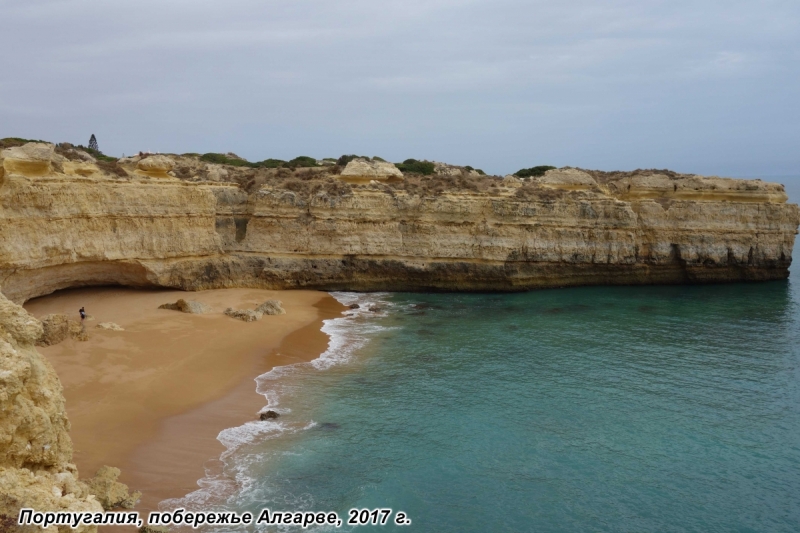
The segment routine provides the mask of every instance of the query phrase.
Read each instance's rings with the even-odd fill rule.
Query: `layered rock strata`
[[[660,172],[604,173],[561,168],[532,179],[493,179],[462,171],[434,177],[405,176],[393,182],[349,186],[318,169],[295,173],[282,168],[270,173],[203,163],[196,157],[136,157],[111,163],[100,161],[79,150],[58,151],[44,142],[4,149],[0,154],[0,291],[17,304],[62,288],[109,284],[194,290],[227,287],[350,289],[355,290],[511,290],[587,284],[696,283],[786,279],[800,216],[799,206],[787,203],[783,186],[754,180],[733,180]],[[52,368],[33,346],[61,341],[75,329],[61,316],[48,317],[47,328],[0,294],[0,524],[10,523],[21,505],[42,510],[99,511],[110,505],[131,505],[135,499],[116,483],[116,469],[105,469],[89,484],[79,481],[74,464],[61,387]],[[279,302],[249,313],[281,313]]]
[[[556,170],[530,180],[497,179],[488,191],[457,189],[427,195],[386,185],[356,186],[337,194],[305,192],[266,185],[249,192],[237,184],[180,180],[165,173],[175,165],[167,156],[128,162],[126,180],[97,169],[89,176],[57,171],[46,150],[37,146],[22,164],[19,154],[4,152],[4,176],[0,190],[0,288],[17,303],[67,287],[104,284],[177,288],[190,290],[236,286],[368,290],[511,290],[587,284],[683,283],[781,279],[787,277],[799,217],[797,205],[787,204],[783,186],[764,182],[654,173],[603,175],[572,169]]]

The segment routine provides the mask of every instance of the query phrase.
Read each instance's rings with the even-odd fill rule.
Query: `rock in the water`
[[[253,322],[262,319],[262,313],[257,311],[250,310],[240,309],[227,308],[224,312],[225,315],[241,320],[245,322]]]
[[[353,303],[348,306],[349,309],[359,309],[360,307],[360,305],[356,303]]]
[[[263,314],[264,315],[279,315],[286,314],[286,310],[282,308],[282,302],[278,300],[268,300],[256,307],[255,311]]]
[[[277,419],[280,415],[276,412],[272,410],[268,410],[268,411],[260,413],[259,419],[262,421],[273,419]]]
[[[36,343],[37,346],[49,346],[57,344],[65,340],[70,334],[70,324],[67,315],[59,314],[51,314],[46,316],[41,319],[43,330],[43,335]]]
[[[388,162],[382,161],[369,160],[364,158],[356,158],[349,162],[340,175],[344,177],[356,177],[378,179],[386,179],[392,177],[403,177],[402,172],[393,164]]]
[[[115,323],[109,322],[105,322],[97,325],[96,327],[100,329],[115,331],[124,331],[124,328]]]
[[[91,494],[94,494],[105,510],[108,510],[120,507],[127,509],[132,509],[141,496],[140,492],[129,493],[128,487],[122,483],[116,482],[121,472],[118,468],[103,466],[97,472],[93,478],[85,481]]]
[[[176,303],[167,303],[159,306],[159,309],[165,309],[174,310],[186,313],[195,314],[202,314],[209,313],[213,310],[206,304],[201,302],[190,300],[179,299]]]
[[[373,305],[368,308],[368,311],[373,312],[378,312],[382,311],[382,307],[375,305]]]

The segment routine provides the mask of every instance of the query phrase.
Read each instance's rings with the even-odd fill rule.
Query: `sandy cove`
[[[64,291],[27,302],[25,308],[37,318],[52,313],[65,313],[76,319],[83,305],[92,319],[85,323],[91,340],[84,342],[69,339],[60,344],[39,349],[54,366],[63,385],[75,448],[74,461],[84,476],[93,474],[102,464],[122,468],[121,481],[144,494],[137,508],[141,513],[154,509],[161,500],[182,496],[196,489],[207,464],[212,467],[225,448],[215,439],[220,431],[254,419],[267,400],[255,392],[254,378],[276,366],[313,360],[326,350],[329,337],[320,331],[322,320],[339,316],[344,307],[326,293],[315,291],[275,291],[251,289],[224,289],[188,293],[180,291],[139,291],[121,288],[96,288]],[[252,308],[268,299],[280,299],[287,315],[266,316],[258,322],[246,323],[221,314],[226,307]],[[211,305],[212,314],[194,315],[159,309],[160,305],[180,298],[195,300]],[[95,327],[102,322],[115,322],[126,331],[108,331]]]

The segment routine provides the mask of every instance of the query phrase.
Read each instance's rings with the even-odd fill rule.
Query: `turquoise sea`
[[[800,281],[702,286],[590,287],[503,294],[333,294],[342,301],[362,306],[325,326],[332,339],[330,349],[314,363],[276,369],[256,380],[260,391],[282,416],[276,422],[254,422],[219,435],[229,449],[216,469],[212,468],[201,490],[174,504],[199,509],[336,511],[346,519],[349,508],[389,508],[409,514],[411,526],[344,526],[338,531],[505,532],[799,532],[800,523]],[[272,526],[261,531],[285,531]]]

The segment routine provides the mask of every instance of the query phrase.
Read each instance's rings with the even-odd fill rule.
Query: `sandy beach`
[[[142,512],[153,510],[163,499],[180,497],[196,489],[207,467],[213,469],[224,447],[215,439],[220,431],[254,419],[267,400],[255,392],[254,378],[273,367],[315,359],[326,349],[329,337],[320,331],[322,320],[338,316],[344,307],[323,291],[273,291],[250,289],[225,289],[189,293],[178,291],[139,291],[121,288],[95,288],[64,291],[27,302],[25,308],[37,317],[52,313],[64,313],[76,318],[82,305],[91,317],[85,324],[90,337],[85,343],[69,339],[60,344],[39,349],[54,366],[63,384],[75,453],[74,458],[82,476],[91,476],[103,464],[122,468],[121,481],[144,494],[136,509]],[[287,315],[267,316],[258,322],[246,323],[221,314],[226,307],[251,308],[273,297],[282,301]],[[195,300],[211,305],[212,313],[198,316],[157,308],[180,298]],[[95,327],[102,322],[115,322],[126,331],[109,331]]]

